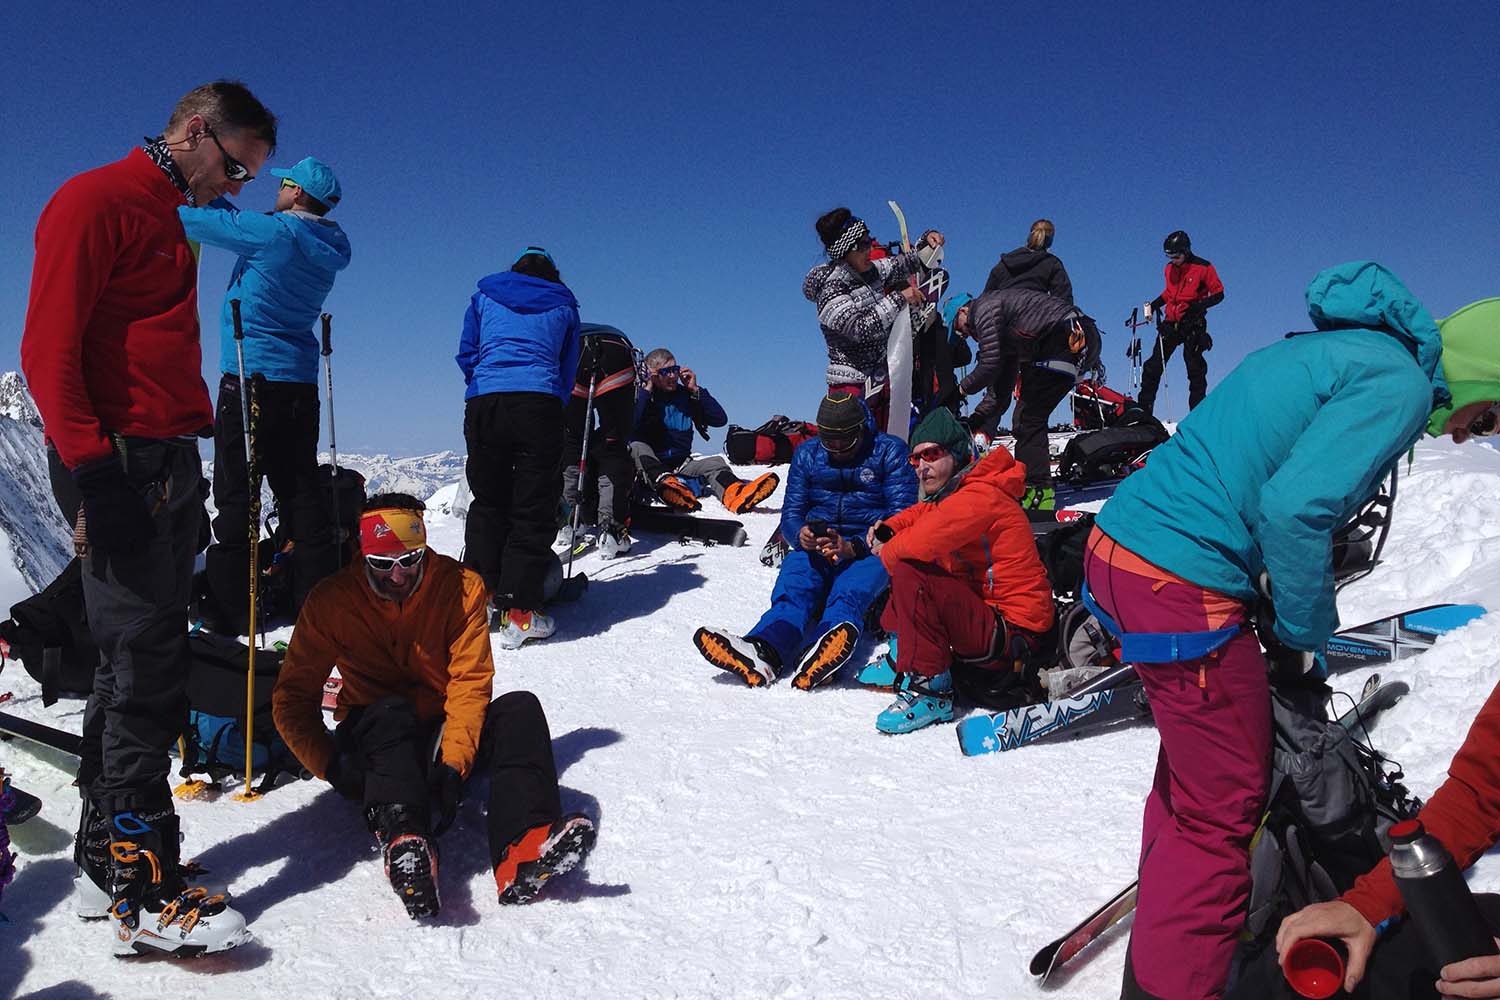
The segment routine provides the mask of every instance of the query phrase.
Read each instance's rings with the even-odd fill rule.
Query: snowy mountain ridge
[[[52,497],[40,417],[19,373],[10,372],[0,375],[0,467],[6,474],[0,477],[0,616],[8,615],[10,606],[49,584],[72,558],[71,533]]]

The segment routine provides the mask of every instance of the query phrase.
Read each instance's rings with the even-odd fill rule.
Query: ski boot
[[[951,722],[955,716],[951,673],[946,672],[927,679],[921,675],[908,673],[898,675],[895,700],[876,718],[876,730],[886,734],[903,734],[912,732],[938,722]]]
[[[412,919],[434,916],[439,912],[438,861],[435,845],[426,832],[426,824],[418,819],[415,810],[400,804],[374,804],[366,807],[367,823],[382,851],[386,876]]]
[[[859,630],[853,622],[840,622],[829,629],[809,648],[800,661],[792,682],[794,687],[806,691],[826,683],[852,658],[859,636]]]
[[[519,649],[526,641],[546,639],[555,633],[555,622],[553,618],[538,611],[511,608],[499,614],[498,640],[501,648],[509,650]]]
[[[738,676],[750,687],[764,686],[775,680],[780,672],[780,659],[770,645],[759,639],[738,636],[722,629],[716,631],[701,626],[693,635],[693,641],[700,654],[713,665]]]
[[[73,902],[74,914],[84,920],[101,920],[107,918],[113,905],[109,818],[84,795],[79,828],[75,835],[74,854],[75,865]],[[193,861],[178,862],[177,875],[184,883],[203,887],[211,895],[221,895],[229,899],[227,887],[220,881],[212,878],[207,869]],[[179,819],[174,814],[163,822],[164,834],[175,837],[180,845],[181,837]]]
[[[612,559],[629,552],[633,543],[633,539],[625,526],[611,524],[600,531],[598,542],[601,558]]]
[[[494,870],[499,903],[507,905],[528,903],[533,900],[549,880],[570,871],[582,862],[595,843],[596,831],[593,822],[583,815],[575,813],[564,816],[549,825],[540,825],[527,831],[504,851]]]
[[[1029,511],[1050,511],[1055,510],[1055,490],[1049,486],[1042,486],[1028,485],[1020,501],[1022,508]]]
[[[749,512],[772,495],[780,484],[779,476],[773,472],[767,472],[748,482],[734,482],[724,489],[723,504],[731,513],[738,514]]]
[[[692,491],[680,477],[670,473],[664,473],[655,480],[655,493],[668,507],[680,512],[695,512],[701,509],[701,504]]]
[[[228,905],[223,895],[210,893],[203,886],[189,886],[178,873],[178,821],[170,807],[158,810],[118,813],[112,819],[109,826],[113,902],[108,915],[115,934],[113,953],[120,957],[150,954],[191,957],[228,950],[252,940],[242,915]]]
[[[899,678],[896,668],[897,644],[897,635],[891,634],[887,651],[878,658],[860,669],[856,679],[859,684],[878,690],[895,691]]]

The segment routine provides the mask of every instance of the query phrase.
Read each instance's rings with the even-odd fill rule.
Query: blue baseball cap
[[[958,312],[963,306],[973,303],[973,296],[967,293],[958,293],[951,297],[944,306],[942,313],[946,326],[952,330]]]
[[[273,176],[290,180],[298,185],[309,195],[331,208],[337,205],[341,198],[341,189],[338,181],[330,167],[315,157],[309,156],[301,160],[289,169],[272,168],[270,172]]]

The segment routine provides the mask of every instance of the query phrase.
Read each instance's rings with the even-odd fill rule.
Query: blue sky
[[[895,238],[886,199],[898,199],[914,227],[944,230],[955,290],[978,290],[998,254],[1020,245],[1033,218],[1050,217],[1080,305],[1100,321],[1113,386],[1129,385],[1124,316],[1161,289],[1162,236],[1183,227],[1224,278],[1228,297],[1212,314],[1211,383],[1246,352],[1306,323],[1301,289],[1322,266],[1357,258],[1377,258],[1397,272],[1437,315],[1499,290],[1500,64],[1494,53],[1500,10],[1493,2],[1423,5],[1203,4],[663,5],[371,4],[36,6],[10,18],[0,48],[7,140],[0,148],[0,368],[18,367],[35,219],[53,190],[71,174],[114,159],[163,126],[174,101],[198,82],[240,77],[282,118],[278,166],[312,152],[336,167],[346,196],[334,215],[350,234],[355,257],[330,296],[340,448],[410,454],[461,446],[462,379],[451,357],[476,279],[507,266],[528,242],[549,247],[588,319],[621,326],[643,350],[668,345],[727,406],[732,420],[752,427],[773,413],[812,417],[821,391],[825,349],[801,277],[820,257],[813,219],[843,203]],[[209,249],[201,275],[206,374],[217,372],[217,316],[232,259]],[[1163,408],[1173,417],[1185,408],[1185,376],[1174,358]],[[244,208],[270,208],[274,184],[257,180],[238,199]]]

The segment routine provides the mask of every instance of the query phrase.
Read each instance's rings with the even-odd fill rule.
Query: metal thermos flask
[[[1425,943],[1435,971],[1451,963],[1477,956],[1498,954],[1496,944],[1456,861],[1438,840],[1426,833],[1420,820],[1409,820],[1390,827],[1389,834],[1392,844],[1389,854],[1394,878],[1410,916]]]

